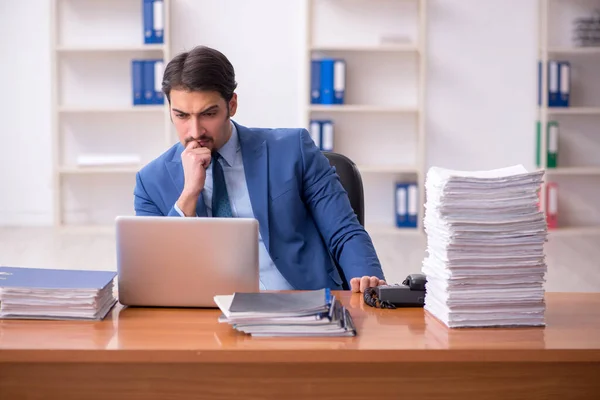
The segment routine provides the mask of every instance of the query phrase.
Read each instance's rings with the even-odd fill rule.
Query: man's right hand
[[[182,193],[178,199],[177,204],[181,211],[187,216],[194,216],[196,213],[196,207],[199,195],[204,187],[206,176],[206,170],[209,166],[211,161],[211,152],[209,148],[201,147],[197,141],[191,141],[186,146],[185,150],[182,152],[181,157],[184,174],[184,187]]]

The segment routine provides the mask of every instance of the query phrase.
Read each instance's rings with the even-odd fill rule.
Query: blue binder
[[[154,78],[154,82],[153,89],[154,87],[153,100],[153,104],[164,104],[164,94],[162,91],[162,81],[164,69],[164,63],[162,59],[153,60]]]
[[[132,80],[133,105],[140,105],[144,104],[143,101],[143,60],[132,60],[131,66]]]
[[[107,286],[116,277],[116,272],[108,271],[73,270],[45,269],[14,267],[0,266],[0,287],[11,288],[52,289],[95,289],[99,290]]]
[[[418,193],[417,184],[413,182],[407,185],[407,212],[408,220],[407,222],[409,227],[416,228],[417,226],[418,204]]]
[[[316,147],[320,150],[322,150],[321,141],[321,122],[318,120],[311,120],[309,126],[309,133]]]
[[[542,62],[540,61],[538,61],[538,88],[537,86],[538,103],[537,101],[538,106],[541,106],[542,102],[542,89],[541,91],[542,85]]]
[[[144,44],[160,44],[164,43],[164,4],[163,0],[143,0],[143,17],[144,39]]]
[[[334,68],[335,60],[330,58],[326,58],[321,60],[321,70],[320,74],[321,90],[321,104],[334,104]]]
[[[570,62],[566,61],[562,61],[558,63],[559,65],[559,77],[560,81],[559,90],[559,96],[558,106],[563,107],[569,107],[570,103],[570,66]]]
[[[321,104],[321,64],[320,60],[311,60],[311,77],[310,100],[310,104]]]
[[[346,64],[345,60],[339,59],[334,61],[334,104],[344,104],[345,100],[346,72]]]
[[[549,60],[548,65],[548,107],[555,107],[560,105],[559,91],[560,77],[560,72],[559,63],[554,60]]]
[[[396,183],[395,198],[396,222],[396,227],[408,227],[408,211],[407,207],[408,201],[408,185],[405,183]]]
[[[147,105],[154,104],[154,60],[143,60],[143,104]]]
[[[332,120],[320,120],[321,130],[321,150],[324,151],[329,152],[333,151],[334,147],[334,128]]]

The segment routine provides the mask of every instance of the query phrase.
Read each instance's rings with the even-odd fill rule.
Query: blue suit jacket
[[[268,129],[246,128],[236,123],[240,143],[249,195],[255,217],[259,223],[259,229],[270,256],[281,273],[295,289],[304,290],[323,288],[341,289],[342,280],[333,260],[337,261],[348,281],[352,278],[367,275],[384,279],[382,269],[370,238],[358,221],[347,196],[334,169],[316,146],[305,129]],[[134,194],[135,215],[146,216],[179,216],[174,206],[182,191],[184,183],[184,175],[181,161],[182,145],[178,143],[150,163],[137,173]],[[201,194],[197,206],[197,213],[199,217],[208,215]]]

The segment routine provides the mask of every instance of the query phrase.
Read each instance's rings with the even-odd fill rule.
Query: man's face
[[[192,140],[197,141],[201,147],[206,147],[212,151],[220,149],[229,139],[231,134],[230,117],[235,115],[237,107],[237,95],[234,94],[227,108],[227,103],[217,91],[197,91],[191,92],[183,90],[170,90],[170,113],[180,141],[184,147]]]

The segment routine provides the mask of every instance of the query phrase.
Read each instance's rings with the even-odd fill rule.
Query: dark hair
[[[172,89],[191,91],[217,91],[224,98],[226,102],[230,101],[237,86],[234,69],[232,65],[226,57],[220,51],[204,46],[198,46],[190,51],[179,54],[172,59],[168,64],[163,75],[162,89],[170,103],[170,93]]]

